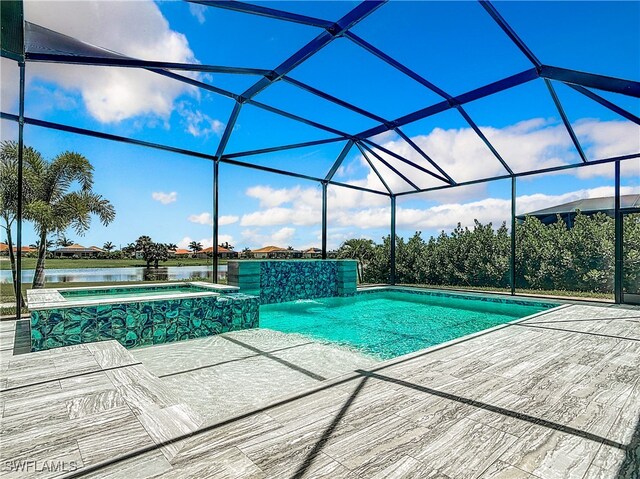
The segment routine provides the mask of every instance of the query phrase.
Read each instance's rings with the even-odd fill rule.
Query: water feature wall
[[[356,293],[357,283],[356,260],[233,260],[228,262],[228,284],[240,287],[241,292],[259,296],[261,304],[267,304],[317,298],[339,296],[350,296]]]
[[[238,293],[230,293],[216,296],[196,297],[188,297],[176,299],[162,299],[146,301],[130,301],[104,304],[55,306],[31,311],[31,351],[37,351],[95,341],[116,340],[128,348],[171,342],[214,335],[225,332],[259,327],[259,302],[257,297]]]

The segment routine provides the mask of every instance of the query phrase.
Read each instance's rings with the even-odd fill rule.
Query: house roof
[[[547,216],[551,215],[573,213],[579,210],[584,213],[594,213],[600,211],[610,211],[614,209],[614,196],[602,197],[581,199],[543,209],[538,210],[517,216],[520,218],[527,216]],[[627,208],[640,207],[640,194],[634,195],[620,195],[620,208]]]
[[[104,250],[95,246],[86,247],[82,245],[78,244],[74,244],[66,247],[61,247],[53,251],[56,252],[78,253],[87,252],[103,252]]]
[[[257,249],[251,251],[254,253],[267,253],[276,252],[287,251],[286,248],[283,248],[275,246],[267,246]]]
[[[304,249],[304,253],[321,253],[322,251],[320,248],[312,247],[305,250]]]
[[[229,249],[219,245],[218,248],[218,253],[229,253],[234,252],[233,250]],[[213,253],[213,247],[209,247],[202,250],[202,252],[207,253]]]
[[[176,249],[175,252],[175,254],[179,255],[184,254],[190,254],[191,252],[190,250],[184,249]]]

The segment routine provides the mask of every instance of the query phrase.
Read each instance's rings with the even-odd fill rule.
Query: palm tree
[[[105,251],[110,252],[115,248],[115,246],[111,241],[104,243],[103,248]]]
[[[52,240],[47,240],[46,243],[46,249],[48,250],[55,244],[57,243]],[[40,240],[39,240],[34,243],[29,245],[31,248],[35,249],[39,249],[40,245]]]
[[[345,241],[338,250],[338,258],[345,259],[343,258],[356,259],[358,262],[358,266],[357,270],[359,282],[362,282],[366,265],[370,262],[374,255],[375,249],[375,244],[373,240],[361,238],[356,238]]]
[[[193,251],[194,254],[196,254],[200,251],[202,251],[203,247],[201,243],[200,242],[192,241],[193,242],[189,243],[188,248]]]
[[[87,158],[78,153],[67,151],[58,155],[50,161],[45,161],[41,155],[31,155],[25,165],[27,182],[33,191],[31,197],[25,206],[25,218],[33,222],[40,241],[32,288],[44,288],[45,278],[44,274],[46,254],[46,237],[51,232],[61,232],[71,227],[77,235],[82,235],[89,229],[92,215],[97,215],[103,225],[108,225],[115,217],[115,209],[109,201],[92,191],[93,181],[93,167]],[[79,184],[79,191],[69,191],[74,184]]]
[[[64,233],[63,233],[59,235],[57,240],[56,241],[56,245],[60,246],[61,247],[67,247],[73,245],[74,243],[72,240],[68,239]]]

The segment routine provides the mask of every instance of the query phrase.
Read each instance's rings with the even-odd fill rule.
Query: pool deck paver
[[[370,365],[338,378],[321,380],[308,376],[289,397],[266,396],[243,403],[244,411],[232,418],[202,413],[207,403],[190,403],[188,394],[197,394],[198,388],[185,395],[179,381],[193,375],[203,381],[224,378],[224,368],[248,363],[258,375],[266,371],[270,381],[277,382],[279,372],[289,368],[297,379],[308,366],[295,353],[305,348],[322,358],[322,347],[299,341],[286,346],[246,335],[239,340],[266,354],[261,354],[219,337],[202,347],[203,357],[193,353],[188,342],[130,352],[114,342],[83,345],[17,356],[1,351],[2,464],[16,459],[77,461],[91,477],[260,478],[278,477],[500,479],[632,479],[640,477],[640,309],[570,305],[530,319],[382,363]],[[331,365],[309,371],[327,378],[334,369]],[[28,477],[53,477],[68,475],[70,471],[46,472]],[[4,467],[1,477],[27,477]],[[216,356],[215,342],[220,346],[221,356]]]

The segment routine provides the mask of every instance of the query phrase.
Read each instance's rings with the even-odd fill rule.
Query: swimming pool
[[[142,285],[118,287],[84,288],[62,289],[59,290],[60,295],[67,301],[87,301],[111,299],[120,299],[129,298],[135,296],[144,296],[183,295],[197,293],[214,293],[217,291],[210,286],[212,285],[198,286],[197,284],[185,283],[177,283],[165,285]]]
[[[351,298],[329,298],[265,305],[260,306],[260,327],[286,332],[298,333],[356,348],[383,359],[392,358],[499,325],[558,306],[554,303],[504,300],[496,297],[464,296],[443,293],[389,289],[363,292]]]

